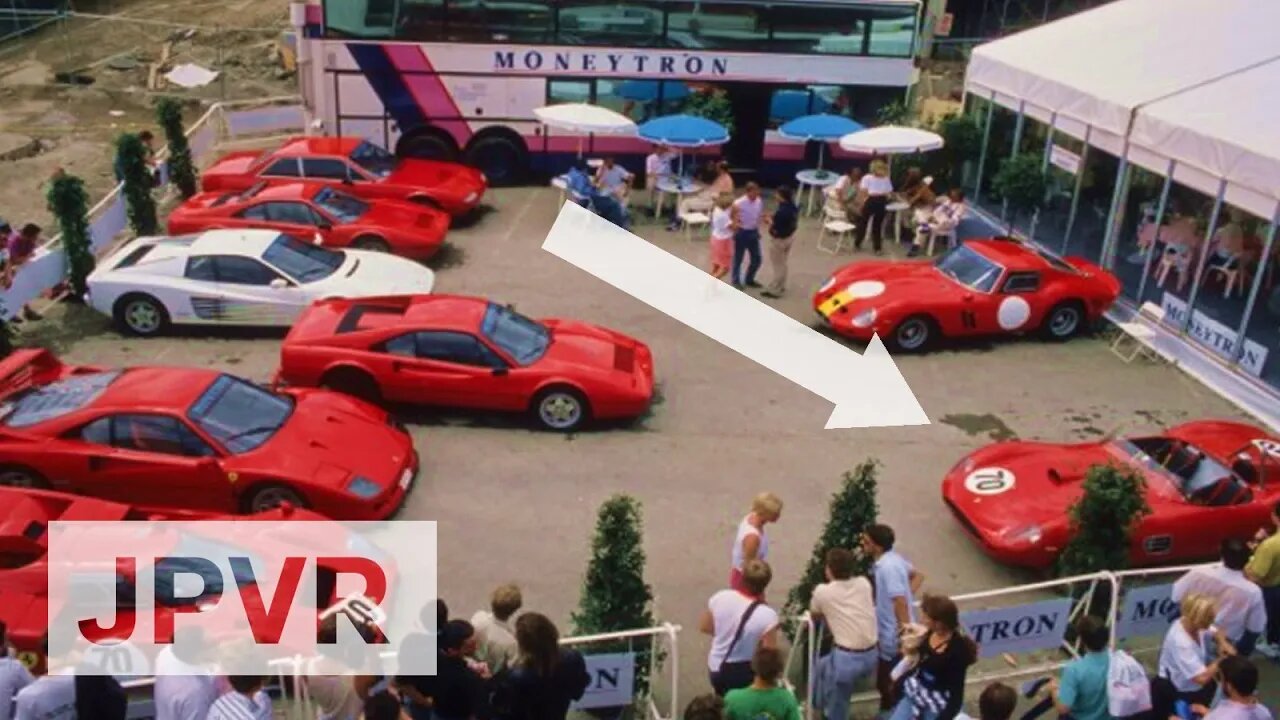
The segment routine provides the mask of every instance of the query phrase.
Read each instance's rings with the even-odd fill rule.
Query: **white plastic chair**
[[[930,232],[929,241],[927,247],[927,255],[930,256],[934,255],[935,243],[940,237],[946,239],[948,249],[954,248],[958,241],[957,231],[955,227],[950,229],[935,229]]]
[[[1155,346],[1156,332],[1155,327],[1163,323],[1165,316],[1164,308],[1151,302],[1145,302],[1139,309],[1139,317],[1132,321],[1120,322],[1115,324],[1117,332],[1111,344],[1111,351],[1127,363],[1131,363],[1136,357],[1143,356],[1157,361],[1163,357]],[[1144,316],[1148,321],[1143,321]]]
[[[709,226],[710,222],[710,217],[704,213],[695,211],[688,211],[677,216],[680,221],[687,240],[691,242],[694,240],[692,230],[694,227]]]
[[[848,221],[844,211],[827,205],[824,210],[823,222],[817,243],[817,250],[834,254],[838,254],[843,246],[847,245],[849,250],[853,249],[853,238],[852,234],[856,226]],[[827,247],[825,240],[828,232],[835,235],[835,243],[833,247]]]

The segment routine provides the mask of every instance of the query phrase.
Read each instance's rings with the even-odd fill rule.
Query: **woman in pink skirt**
[[[731,214],[733,198],[730,193],[722,193],[716,198],[714,207],[711,214],[710,253],[710,273],[717,279],[723,278],[729,271],[732,263],[733,241],[733,224]]]

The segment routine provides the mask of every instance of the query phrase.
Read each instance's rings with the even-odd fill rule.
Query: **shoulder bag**
[[[718,696],[723,696],[730,690],[749,686],[755,677],[750,666],[750,661],[741,661],[729,662],[728,659],[732,654],[743,634],[747,623],[757,607],[764,603],[760,600],[756,600],[749,605],[740,619],[730,644],[717,670],[713,672],[711,678],[713,687]]]

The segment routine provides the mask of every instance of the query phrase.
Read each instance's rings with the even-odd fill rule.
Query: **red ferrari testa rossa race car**
[[[862,261],[838,269],[815,293],[812,305],[824,323],[840,334],[865,342],[877,333],[891,349],[908,352],[924,351],[944,337],[990,336],[1038,332],[1052,340],[1067,340],[1100,318],[1118,296],[1121,284],[1110,272],[1081,258],[1062,258],[1012,239],[971,240],[932,261]]]
[[[1067,509],[1081,495],[1081,484],[1091,466],[1113,464],[1139,472],[1147,482],[1147,502],[1153,512],[1141,519],[1133,533],[1132,564],[1142,566],[1207,560],[1217,557],[1222,540],[1229,538],[1250,539],[1268,520],[1280,496],[1280,441],[1259,428],[1238,422],[1210,420],[1183,424],[1161,433],[1080,444],[1059,444],[1019,441],[997,443],[978,450],[957,463],[942,482],[942,497],[959,522],[986,552],[1002,562],[1036,568],[1050,567],[1070,537]]]

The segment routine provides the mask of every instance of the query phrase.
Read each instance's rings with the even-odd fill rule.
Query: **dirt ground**
[[[1120,363],[1098,337],[1057,345],[1028,341],[972,346],[897,361],[934,424],[919,428],[823,431],[829,404],[539,249],[557,211],[555,193],[544,188],[494,191],[492,212],[473,227],[451,232],[452,247],[438,265],[438,292],[484,294],[534,316],[565,316],[600,323],[639,337],[653,347],[662,396],[651,415],[633,427],[561,436],[530,431],[519,422],[450,414],[426,414],[413,429],[425,468],[402,517],[439,521],[441,592],[458,615],[482,607],[492,586],[513,579],[524,587],[527,607],[546,611],[565,627],[577,602],[597,506],[613,493],[628,492],[643,501],[648,572],[661,618],[681,625],[681,698],[705,686],[705,639],[695,631],[698,615],[708,595],[724,586],[734,528],[755,493],[767,489],[779,493],[787,505],[781,522],[771,535],[771,558],[776,574],[770,597],[781,599],[798,578],[827,514],[827,503],[842,474],[868,456],[880,459],[881,517],[899,530],[901,550],[926,572],[928,589],[951,593],[971,592],[1033,579],[995,564],[979,552],[945,510],[938,493],[940,478],[961,456],[995,439],[1015,437],[1071,441],[1097,437],[1113,429],[1138,432],[1198,417],[1238,417],[1233,407],[1174,368]],[[194,333],[150,341],[123,338],[110,330],[107,319],[71,306],[28,330],[28,341],[49,345],[72,361],[108,364],[195,363],[258,379],[269,379],[277,361],[278,335],[244,332],[230,338]],[[809,321],[808,295],[841,260],[815,251],[816,221],[806,219],[793,255],[792,294],[778,303],[787,314]],[[647,224],[640,234],[692,262],[704,264],[706,245]]]
[[[112,141],[121,133],[155,128],[153,102],[157,95],[168,94],[188,101],[187,122],[195,121],[208,104],[224,99],[262,98],[296,93],[296,79],[282,68],[275,46],[288,25],[288,0],[100,0],[91,10],[109,17],[74,17],[63,23],[53,23],[27,36],[0,44],[0,216],[13,223],[31,221],[51,227],[44,201],[44,181],[59,167],[84,179],[94,203],[114,186]],[[221,77],[205,87],[190,90],[167,84],[148,90],[150,66],[163,60],[166,41],[172,41],[159,75],[176,65],[190,63],[221,72]],[[67,75],[93,79],[91,84],[67,83]]]

